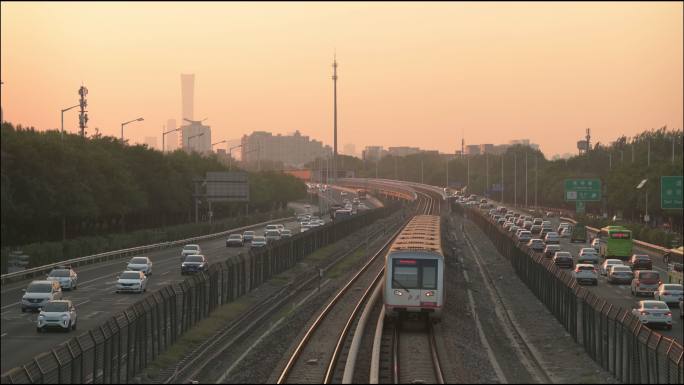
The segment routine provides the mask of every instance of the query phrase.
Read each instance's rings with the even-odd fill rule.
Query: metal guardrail
[[[179,240],[112,251],[71,259],[41,266],[25,270],[1,275],[0,280],[1,284],[18,281],[47,273],[57,266],[66,265],[77,266],[121,258],[132,255],[159,250],[183,244],[216,238],[220,237],[232,232],[241,231],[275,222],[294,219],[296,217],[284,217],[241,227],[231,229],[216,233]]]

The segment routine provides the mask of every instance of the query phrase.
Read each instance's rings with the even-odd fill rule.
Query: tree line
[[[648,189],[648,210],[652,225],[668,223],[681,232],[682,226],[682,210],[660,209],[660,176],[682,175],[682,129],[672,130],[663,127],[642,132],[630,138],[623,136],[610,143],[596,143],[586,153],[566,159],[547,160],[542,152],[523,145],[510,146],[503,154],[490,154],[448,158],[435,153],[423,153],[400,157],[388,155],[376,162],[343,155],[338,158],[338,167],[343,170],[353,170],[358,177],[376,177],[421,182],[433,185],[446,186],[448,180],[449,185],[458,188],[467,187],[467,192],[503,201],[509,204],[534,205],[575,210],[575,203],[564,201],[564,179],[581,178],[599,178],[602,182],[603,201],[586,203],[586,212],[598,215],[605,213],[610,217],[616,216],[636,222],[643,222],[646,204],[645,189]],[[325,166],[325,160],[318,159],[307,166],[316,169]],[[645,188],[637,191],[636,187],[642,179],[648,179]]]
[[[1,128],[1,216],[2,247],[78,237],[175,225],[194,221],[194,178],[203,178],[207,171],[228,171],[228,167],[224,165],[214,156],[201,156],[196,153],[189,154],[180,150],[165,154],[142,145],[123,144],[117,138],[98,136],[85,138],[72,134],[61,135],[58,131],[37,131],[32,127],[26,128],[5,122]],[[214,203],[212,209],[216,220],[244,213],[261,212],[283,207],[288,202],[306,197],[306,184],[291,176],[275,172],[249,173],[250,198],[249,207],[244,203]]]

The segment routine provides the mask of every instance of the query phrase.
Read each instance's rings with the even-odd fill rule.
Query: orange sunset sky
[[[89,133],[97,126],[103,134],[119,137],[120,123],[143,115],[146,121],[126,126],[126,137],[137,143],[152,135],[161,143],[161,130],[168,118],[181,119],[180,73],[195,73],[195,119],[208,118],[213,141],[232,140],[257,129],[286,134],[296,130],[332,145],[332,57],[336,50],[339,66],[339,148],[354,142],[358,154],[365,145],[412,146],[449,152],[459,149],[463,131],[467,144],[502,143],[526,137],[539,144],[546,155],[576,152],[576,142],[591,126],[593,141],[607,142],[623,134],[630,136],[645,129],[661,127],[681,128],[683,111],[683,8],[681,2],[652,3],[157,3],[104,2],[100,3],[1,3],[1,66],[3,119],[46,130],[60,127],[60,109],[77,103],[77,90],[82,82],[88,87]],[[65,130],[77,132],[77,111],[65,114]]]

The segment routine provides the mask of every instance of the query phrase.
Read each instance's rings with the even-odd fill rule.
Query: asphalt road
[[[606,277],[599,275],[599,282],[597,286],[586,285],[585,287],[597,296],[604,298],[612,304],[628,310],[636,307],[638,301],[642,300],[653,299],[644,296],[636,297],[631,295],[629,284],[612,284],[608,283]],[[680,316],[680,311],[677,305],[671,303],[670,308],[672,312],[672,330],[658,329],[654,328],[654,330],[661,334],[676,339],[681,345],[683,340],[683,333],[684,325]],[[667,270],[661,256],[653,254],[639,248],[635,247],[633,252],[638,253],[648,254],[651,258],[653,262],[653,269],[659,272],[662,281],[667,283]],[[587,243],[570,243],[568,238],[561,238],[561,247],[563,251],[570,251],[576,265],[577,257],[581,248],[586,247],[591,247],[588,237]],[[543,219],[552,221],[553,229],[557,229],[561,221],[558,217],[546,218]],[[509,205],[505,207],[512,209]],[[481,211],[488,212],[489,209]],[[519,212],[524,210],[513,210]]]
[[[79,276],[77,291],[64,291],[63,296],[73,301],[77,308],[78,318],[77,331],[68,333],[56,331],[38,334],[35,329],[37,313],[21,313],[20,300],[23,294],[22,290],[30,281],[3,286],[1,293],[2,304],[1,311],[1,329],[0,334],[2,359],[1,364],[2,373],[16,366],[24,364],[35,356],[72,337],[101,324],[113,315],[124,310],[138,300],[167,285],[183,281],[186,277],[180,275],[180,247],[155,252],[147,255],[153,262],[153,274],[149,277],[147,293],[141,294],[126,293],[118,294],[114,292],[117,275],[126,267],[127,259],[102,263],[77,269]],[[246,250],[246,248],[225,248],[225,237],[199,243],[210,263],[222,262]],[[295,233],[300,231],[299,223],[294,221],[284,222],[286,228],[290,229]],[[255,230],[258,235],[263,235],[263,226]],[[304,212],[303,204],[299,204],[298,212]]]

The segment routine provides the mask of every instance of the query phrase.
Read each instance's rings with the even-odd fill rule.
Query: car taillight
[[[426,290],[425,295],[429,297],[434,295],[434,292],[432,291],[427,291]]]
[[[670,293],[668,292],[662,292],[662,295],[670,295]]]
[[[667,312],[666,311],[665,316],[670,316],[673,314],[671,312]]]
[[[641,311],[641,315],[649,315],[650,313],[646,311]]]

